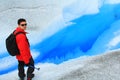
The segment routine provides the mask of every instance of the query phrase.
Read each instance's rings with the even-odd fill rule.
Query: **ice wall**
[[[75,58],[82,56],[86,56],[99,54],[106,51],[119,48],[120,46],[120,27],[119,29],[120,21],[120,4],[120,0],[91,0],[93,1],[85,0],[68,0],[70,1],[58,0],[59,1],[53,0],[48,1],[46,0],[33,0],[35,1],[29,0],[21,1],[15,0],[9,1],[11,0],[8,0],[4,1],[0,1],[0,6],[1,4],[0,11],[0,31],[1,29],[0,36],[0,61],[1,59],[0,66],[0,74],[4,74],[13,70],[17,69],[17,62],[14,57],[10,57],[6,51],[5,46],[5,39],[17,26],[17,19],[22,17],[26,19],[28,23],[28,30],[26,30],[30,33],[28,36],[29,40],[31,44],[31,51],[35,60],[36,63],[41,62],[50,62],[58,64],[67,60]]]
[[[99,53],[100,50],[102,52],[107,50],[109,48],[105,45],[107,45],[111,38],[108,38],[108,40],[106,40],[106,44],[104,44],[101,42],[97,43],[99,44],[103,44],[99,50],[93,53],[88,52],[93,48],[96,50],[99,45],[95,46],[94,45],[102,34],[107,33],[109,33],[108,35],[102,36],[103,39],[101,40],[105,40],[105,36],[106,38],[109,34],[110,36],[109,30],[115,31],[112,25],[114,23],[117,21],[119,21],[120,17],[119,4],[115,5],[106,5],[108,4],[104,5],[99,9],[99,13],[93,14],[85,15],[81,17],[79,17],[71,21],[72,23],[72,24],[61,30],[52,36],[48,38],[41,43],[36,45],[35,48],[42,53],[40,55],[38,60],[40,61],[45,60],[45,61],[47,60],[51,62],[51,61],[57,63],[62,62],[60,61],[68,60],[68,59],[77,57],[85,55],[90,55]],[[120,30],[119,27],[120,26],[117,26],[116,31]],[[117,47],[115,48],[119,48],[118,44]],[[118,43],[117,44],[120,42],[117,39]],[[102,51],[101,49],[104,47],[104,48]],[[120,23],[116,24],[119,25]],[[116,46],[115,44],[114,47]],[[94,48],[95,47],[97,48]]]

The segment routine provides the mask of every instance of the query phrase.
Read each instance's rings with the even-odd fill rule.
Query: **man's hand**
[[[31,65],[30,64],[29,62],[28,64],[24,64],[27,66]]]

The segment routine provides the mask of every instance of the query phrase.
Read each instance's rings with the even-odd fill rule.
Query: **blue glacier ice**
[[[67,60],[79,57],[86,55],[90,56],[94,54],[94,55],[98,53],[98,51],[95,51],[93,54],[89,52],[94,48],[95,49],[97,49],[100,45],[98,44],[102,44],[102,43],[103,42],[95,43],[98,41],[100,37],[101,37],[103,41],[106,38],[100,36],[106,33],[109,35],[109,36],[112,35],[107,33],[111,28],[113,31],[114,32],[118,30],[119,29],[120,31],[120,29],[118,26],[114,31],[113,28],[115,26],[110,26],[114,23],[120,19],[120,4],[113,4],[115,5],[110,4],[106,4],[99,8],[99,12],[95,14],[90,14],[84,15],[80,17],[76,18],[75,19],[70,21],[72,24],[64,28],[53,35],[45,39],[41,42],[33,46],[31,46],[31,49],[33,49],[39,52],[40,52],[39,56],[35,58],[35,61],[36,63],[41,62],[51,62],[57,64],[59,64]],[[0,75],[3,74],[7,73],[16,69],[17,69],[17,64],[13,64],[13,66],[6,68],[0,69]],[[6,54],[2,54],[0,57],[1,59],[9,56]],[[120,48],[120,43],[113,48],[111,49],[115,49]],[[100,47],[104,47],[107,44],[104,44]],[[105,51],[105,47],[103,50],[100,51],[104,52]],[[110,39],[106,40],[109,41],[109,40]],[[64,14],[65,10],[63,13]],[[99,48],[101,49],[103,48]],[[96,46],[95,44],[96,43]]]
[[[35,60],[40,61],[45,61],[56,63],[60,63],[66,60],[68,60],[72,58],[74,58],[85,55],[93,55],[91,54],[86,54],[94,45],[94,44],[99,37],[106,31],[111,28],[111,24],[120,19],[120,9],[119,11],[120,5],[118,4],[116,5],[104,5],[104,6],[100,8],[100,12],[96,14],[86,15],[83,16],[75,19],[70,22],[74,23],[65,28],[61,30],[52,36],[46,39],[41,43],[37,44],[34,48],[41,52],[41,55]],[[118,48],[117,46],[116,48]],[[97,53],[96,51],[95,53]]]

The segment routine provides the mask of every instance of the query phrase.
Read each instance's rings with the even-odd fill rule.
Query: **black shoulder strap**
[[[24,34],[25,36],[25,33],[23,32],[18,32],[14,35],[16,36],[19,34]],[[30,47],[30,44],[27,38],[26,36],[26,38],[27,42]],[[14,34],[15,30],[13,33]]]
[[[26,34],[23,32],[18,32],[14,35],[17,36],[17,35],[23,33],[21,34]]]
[[[26,34],[23,32],[18,32],[14,35],[17,36],[19,34]],[[13,35],[14,33],[16,31],[13,31]]]

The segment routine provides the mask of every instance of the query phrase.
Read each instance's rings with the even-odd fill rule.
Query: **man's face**
[[[22,22],[18,25],[21,29],[26,30],[27,26],[27,23],[26,22]]]

